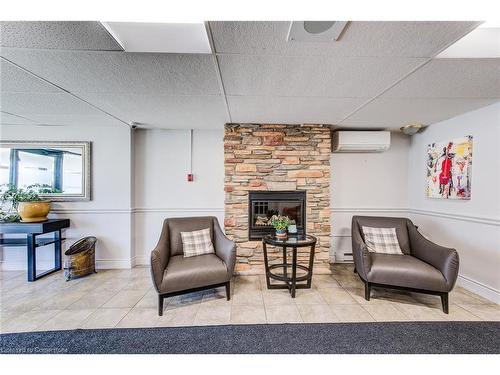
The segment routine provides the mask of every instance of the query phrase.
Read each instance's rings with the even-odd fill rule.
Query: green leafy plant
[[[62,193],[62,191],[60,189],[54,188],[52,186],[45,184],[40,184],[36,183],[38,184],[34,184],[27,187],[27,189],[36,190],[38,194],[49,194]]]
[[[273,227],[277,230],[285,230],[287,229],[289,224],[290,224],[290,219],[286,216],[285,216],[276,215],[272,217],[271,222]]]
[[[30,202],[43,201],[39,194],[56,193],[60,191],[57,189],[53,189],[50,185],[38,184],[30,185],[24,189],[22,188],[18,188],[11,184],[5,184],[0,186],[0,199],[3,204],[8,201],[10,201],[13,209],[17,210],[18,206],[20,202]]]
[[[0,222],[15,222],[20,220],[20,216],[16,213],[6,212],[0,209]]]

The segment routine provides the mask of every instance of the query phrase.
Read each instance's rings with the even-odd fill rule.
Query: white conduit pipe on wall
[[[192,173],[193,165],[193,129],[190,129],[189,132],[190,139],[189,144],[189,167],[188,178],[188,182],[192,182],[194,180],[193,171]]]

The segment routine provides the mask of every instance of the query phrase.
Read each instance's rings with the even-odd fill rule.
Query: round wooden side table
[[[315,248],[317,240],[314,236],[308,235],[290,235],[283,239],[278,238],[273,234],[263,236],[262,243],[263,241],[264,264],[265,266],[267,289],[288,289],[292,298],[295,298],[296,289],[310,289],[312,280]],[[267,245],[282,247],[283,251],[283,263],[275,264],[270,265],[268,261],[267,249]],[[297,264],[297,248],[302,247],[310,247],[309,262],[307,267],[303,265]],[[287,259],[287,248],[292,248],[292,259],[290,264]],[[271,284],[271,279],[277,280],[285,283],[283,284]],[[303,275],[297,276],[297,269],[307,272]],[[284,273],[278,274],[272,270],[282,269]],[[291,268],[291,275],[289,271]]]

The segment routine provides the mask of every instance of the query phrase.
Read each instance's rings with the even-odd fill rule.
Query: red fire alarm
[[[187,181],[189,182],[193,182],[193,175],[192,173],[188,173],[187,176]]]

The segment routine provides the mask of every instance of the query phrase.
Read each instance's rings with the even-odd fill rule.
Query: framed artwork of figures
[[[432,198],[467,200],[471,199],[471,178],[472,168],[473,136],[464,136],[466,137],[457,138],[446,141],[432,143],[427,146],[427,197]]]

